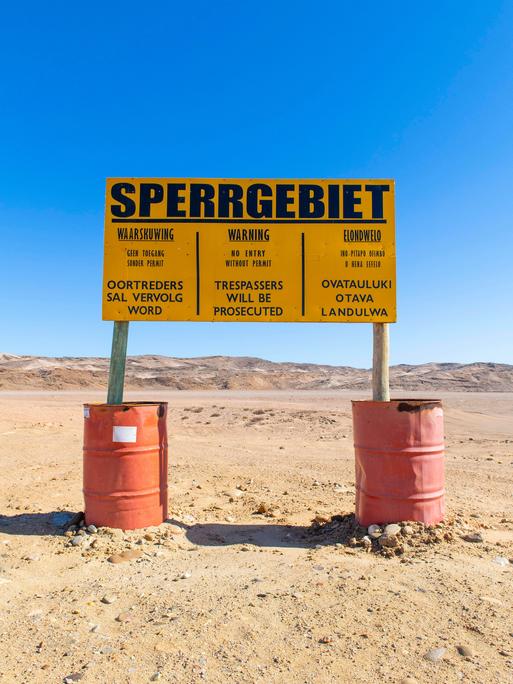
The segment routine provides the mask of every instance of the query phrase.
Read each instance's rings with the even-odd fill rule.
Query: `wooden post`
[[[373,323],[373,364],[372,383],[373,401],[390,401],[389,376],[389,330],[388,323]]]
[[[112,348],[111,352],[109,378],[107,400],[107,404],[120,404],[123,400],[123,395],[125,371],[129,321],[115,321],[113,328]]]

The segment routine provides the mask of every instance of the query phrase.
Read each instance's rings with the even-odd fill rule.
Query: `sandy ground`
[[[91,391],[60,393],[0,392],[0,682],[73,682],[284,682],[311,684],[334,682],[471,682],[476,684],[513,682],[512,564],[500,565],[496,557],[513,559],[512,465],[513,461],[513,394],[445,394],[448,510],[467,531],[481,531],[484,543],[468,543],[458,535],[454,542],[429,546],[407,557],[390,559],[335,543],[321,544],[309,525],[314,517],[353,511],[354,485],[350,394],[338,392],[169,392],[133,393],[127,397],[170,401],[170,519],[187,530],[181,535],[154,530],[145,540],[143,532],[95,535],[95,548],[74,547],[54,521],[53,512],[83,510],[81,490],[82,402],[102,400],[102,395]],[[144,551],[141,558],[114,565],[106,558],[130,546]],[[435,648],[446,648],[440,661],[430,663],[423,655]],[[262,501],[271,514],[254,515]]]

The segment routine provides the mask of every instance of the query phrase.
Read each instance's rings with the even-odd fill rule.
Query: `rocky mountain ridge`
[[[352,367],[288,362],[274,362],[258,358],[219,356],[184,358],[150,355],[128,356],[126,383],[127,389],[160,388],[184,390],[200,390],[229,389],[233,390],[286,389],[302,390],[337,389],[365,390],[370,386],[371,370]],[[106,387],[109,363],[107,358],[85,357],[38,357],[0,353],[0,390],[26,389],[52,390]],[[390,368],[391,388],[399,390],[489,391],[506,392],[513,391],[513,365],[484,362],[466,364],[433,362],[419,365],[400,364]]]

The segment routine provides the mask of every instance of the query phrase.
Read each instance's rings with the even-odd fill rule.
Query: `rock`
[[[100,629],[100,625],[98,624],[93,624],[90,628],[90,632],[95,633]]]
[[[185,572],[179,575],[179,579],[188,579],[193,576],[191,571],[185,571]]]
[[[258,507],[257,509],[257,513],[262,514],[269,512],[270,508],[271,507],[267,504],[263,502],[261,502]]]
[[[368,535],[372,538],[376,539],[380,537],[382,535],[383,531],[381,527],[379,525],[373,524],[374,525],[370,525],[367,529]]]
[[[83,528],[82,528],[78,530],[76,534],[82,536],[86,536],[87,533],[85,529]]]
[[[154,673],[150,679],[150,681],[158,681],[161,677],[162,676],[160,672],[158,671]]]
[[[482,535],[478,532],[473,532],[475,533],[470,533],[463,536],[463,540],[472,543],[482,543],[483,539]]]
[[[485,596],[479,596],[480,600],[486,603],[498,606],[502,606],[504,604],[500,600],[493,597]]]
[[[330,636],[323,636],[323,637],[319,639],[319,643],[324,644],[329,644],[333,642],[333,638]]]
[[[510,565],[510,563],[508,559],[504,557],[500,556],[496,556],[498,557],[493,558],[492,562],[502,567],[506,567]]]
[[[385,526],[384,533],[389,536],[398,535],[401,531],[401,527],[397,524],[389,524]]]
[[[36,554],[29,554],[31,555],[24,556],[23,559],[29,561],[36,561],[40,560],[40,556]]]
[[[72,673],[72,674],[65,676],[63,680],[64,684],[73,684],[73,682],[75,682],[79,681],[84,677],[84,673]]]
[[[185,530],[181,527],[177,525],[171,524],[170,524],[166,526],[166,530],[167,534],[176,535],[180,535],[184,534]]]
[[[366,548],[370,548],[372,546],[372,542],[370,537],[368,536],[364,536],[361,540],[362,545]]]
[[[130,549],[123,552],[109,556],[108,560],[110,563],[117,564],[140,558],[143,556],[143,551],[134,549]]]
[[[105,645],[100,649],[100,653],[105,655],[110,654],[111,654],[114,652],[114,648],[113,647],[109,645]]]
[[[331,522],[331,517],[326,515],[324,515],[318,514],[320,515],[316,515],[313,522],[320,524],[325,524]]]
[[[442,647],[429,650],[424,656],[424,659],[434,663],[439,661],[444,658],[446,652],[446,648]]]
[[[144,535],[144,539],[147,541],[154,541],[155,539],[155,535],[152,533],[147,533]]]
[[[121,613],[115,618],[117,622],[124,623],[131,621],[132,617],[132,614],[128,611],[126,611]]]
[[[84,536],[83,536],[79,535],[81,536],[76,536],[71,539],[71,545],[73,546],[77,546],[82,544],[84,540]]]
[[[418,680],[414,679],[416,678],[409,677],[405,677],[407,678],[401,679],[399,684],[418,684]]]
[[[101,602],[109,605],[114,603],[117,599],[117,597],[113,595],[104,595],[106,596],[102,597]]]
[[[462,645],[457,645],[456,648],[459,654],[465,657],[472,657],[474,654],[473,650],[470,647]]]
[[[87,526],[87,531],[91,534],[95,534],[99,531],[98,530],[96,526],[91,524],[92,525]]]
[[[414,534],[414,529],[410,525],[406,525],[401,529],[401,533],[405,536],[410,536]]]
[[[391,548],[398,547],[399,543],[396,535],[394,534],[390,535],[385,533],[379,537],[378,541],[381,546],[387,548]]]

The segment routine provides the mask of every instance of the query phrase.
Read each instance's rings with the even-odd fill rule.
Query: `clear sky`
[[[482,360],[513,363],[513,3],[494,0],[434,2],[265,1],[257,2],[95,2],[84,3],[54,2],[3,3],[0,25],[0,232],[2,239],[0,352],[50,355],[109,355],[112,323],[101,321],[101,291],[104,185],[107,176],[348,178],[355,177],[396,178],[399,323],[391,326],[391,363]],[[186,356],[226,354],[363,366],[371,364],[371,326],[367,324],[266,324],[132,323],[128,353]]]

